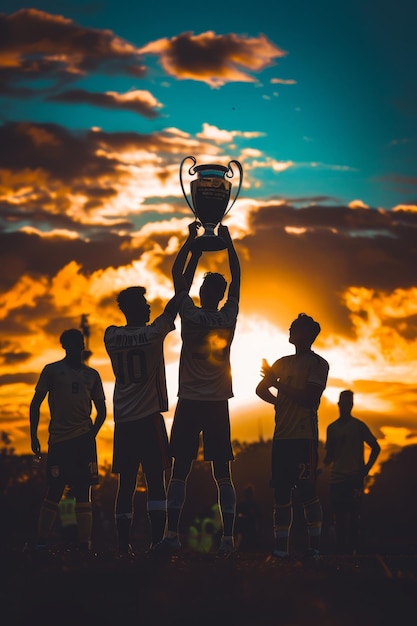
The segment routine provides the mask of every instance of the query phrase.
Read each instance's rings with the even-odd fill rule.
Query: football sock
[[[91,540],[92,526],[93,522],[92,513],[92,502],[82,502],[80,503],[76,503],[75,512],[77,521],[78,529],[79,540],[81,544],[89,546]]]
[[[290,531],[293,519],[293,512],[291,502],[283,505],[275,504],[273,511],[273,529],[275,544],[275,548],[282,557],[285,554],[289,554],[289,541]]]
[[[229,478],[218,479],[218,492],[219,508],[221,513],[223,529],[223,536],[233,537],[236,507],[236,494],[234,486]]]
[[[44,499],[40,511],[38,521],[38,543],[45,543],[51,532],[57,515],[58,509],[58,503],[54,502],[50,500]]]
[[[118,548],[120,552],[127,553],[129,549],[131,528],[132,526],[133,512],[129,512],[127,513],[116,513],[116,526],[118,542]]]
[[[309,542],[309,547],[319,551],[323,514],[321,504],[317,496],[316,496],[308,501],[304,502],[304,516],[307,523],[308,538]]]
[[[155,545],[161,541],[163,537],[166,523],[166,500],[149,500],[147,504],[147,512],[150,524],[151,532],[151,541],[152,545]]]
[[[182,510],[184,505],[186,494],[186,484],[184,480],[172,478],[169,483],[167,495],[167,503],[168,525],[166,536],[169,537],[173,537],[178,536],[179,530],[179,523]]]

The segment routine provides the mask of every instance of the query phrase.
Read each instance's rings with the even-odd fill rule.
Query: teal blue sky
[[[283,195],[287,197],[310,196],[328,197],[344,204],[359,199],[368,206],[389,209],[397,205],[417,202],[416,164],[417,160],[417,84],[415,71],[417,44],[413,28],[417,11],[412,0],[401,0],[397,3],[354,0],[348,3],[323,0],[312,2],[297,0],[290,3],[250,2],[215,4],[182,2],[120,2],[52,2],[18,3],[19,8],[35,8],[53,15],[61,15],[84,29],[109,30],[139,50],[151,42],[164,38],[175,38],[184,33],[198,35],[212,30],[218,37],[233,33],[242,38],[257,38],[263,35],[286,55],[269,59],[263,68],[255,71],[238,65],[252,82],[232,79],[217,87],[210,86],[204,79],[183,79],[180,70],[170,75],[163,68],[157,54],[140,55],[147,75],[133,78],[120,67],[112,74],[104,73],[103,67],[88,72],[70,84],[55,79],[19,78],[19,86],[32,86],[37,94],[24,98],[5,93],[0,101],[3,121],[53,122],[74,130],[98,126],[107,132],[124,131],[150,133],[173,127],[194,135],[201,131],[203,122],[223,130],[257,133],[252,139],[236,139],[236,148],[253,148],[274,161],[292,162],[292,167],[279,174],[263,167],[255,195],[266,197]],[[133,112],[87,105],[46,100],[45,86],[55,94],[75,88],[93,92],[113,91],[123,93],[133,89],[148,90],[162,106],[157,117],[150,119]],[[5,16],[17,12],[16,2],[2,1],[1,6]]]

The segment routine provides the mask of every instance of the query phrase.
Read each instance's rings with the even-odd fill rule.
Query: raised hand
[[[227,243],[231,242],[231,238],[230,233],[228,227],[222,224],[220,224],[218,228],[218,235]]]
[[[198,221],[194,221],[188,225],[189,235],[190,238],[195,239],[197,236],[197,232],[200,227],[201,227],[201,223]]]

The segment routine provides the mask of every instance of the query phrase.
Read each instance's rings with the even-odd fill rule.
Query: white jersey
[[[179,387],[178,396],[185,399],[196,400],[226,400],[233,397],[231,368],[230,361],[230,350],[235,330],[239,306],[237,298],[231,296],[220,310],[207,310],[196,306],[190,296],[186,295],[181,302],[179,312],[181,319],[182,346],[179,370]]]
[[[88,432],[92,425],[91,415],[92,407],[92,401],[100,401],[105,399],[102,383],[99,373],[89,366],[82,364],[79,369],[73,369],[65,359],[46,365],[42,371],[36,386],[36,391],[43,393],[48,393],[48,401],[50,412],[49,435],[49,444],[53,444],[80,436]]]
[[[173,316],[165,310],[151,325],[141,327],[125,326],[111,326],[106,329],[104,336],[105,347],[110,357],[115,378],[115,385],[113,397],[114,417],[115,422],[127,422],[136,420],[158,412],[168,411],[168,402],[163,344],[167,334],[175,329]]]

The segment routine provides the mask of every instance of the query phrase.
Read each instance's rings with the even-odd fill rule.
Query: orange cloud
[[[149,91],[143,90],[132,90],[126,93],[119,93],[110,91],[105,93],[94,93],[81,89],[70,90],[64,91],[56,95],[49,96],[46,100],[64,102],[75,104],[84,104],[117,110],[125,110],[134,112],[150,119],[155,118],[159,115],[157,110],[163,106]]]
[[[19,10],[11,15],[0,14],[0,30],[2,34],[0,57],[0,82],[4,92],[24,95],[27,91],[21,85],[21,81],[38,79],[71,80],[84,75],[88,72],[99,69],[110,74],[117,71],[136,76],[143,76],[145,69],[141,63],[139,52],[134,46],[116,36],[110,30],[100,30],[82,27],[71,20],[59,15],[54,15],[32,8]]]
[[[406,205],[402,204],[395,206],[392,210],[395,212],[399,212],[401,211],[414,213],[417,212],[417,205]]]
[[[247,82],[256,82],[250,72],[259,72],[270,66],[276,58],[284,57],[287,53],[268,40],[264,35],[251,38],[231,34],[225,35],[216,35],[212,30],[198,35],[188,32],[170,39],[165,38],[149,43],[140,49],[141,54],[154,54],[159,56],[161,64],[165,71],[176,78],[181,80],[188,79],[205,82],[212,87],[219,87],[230,81]]]

